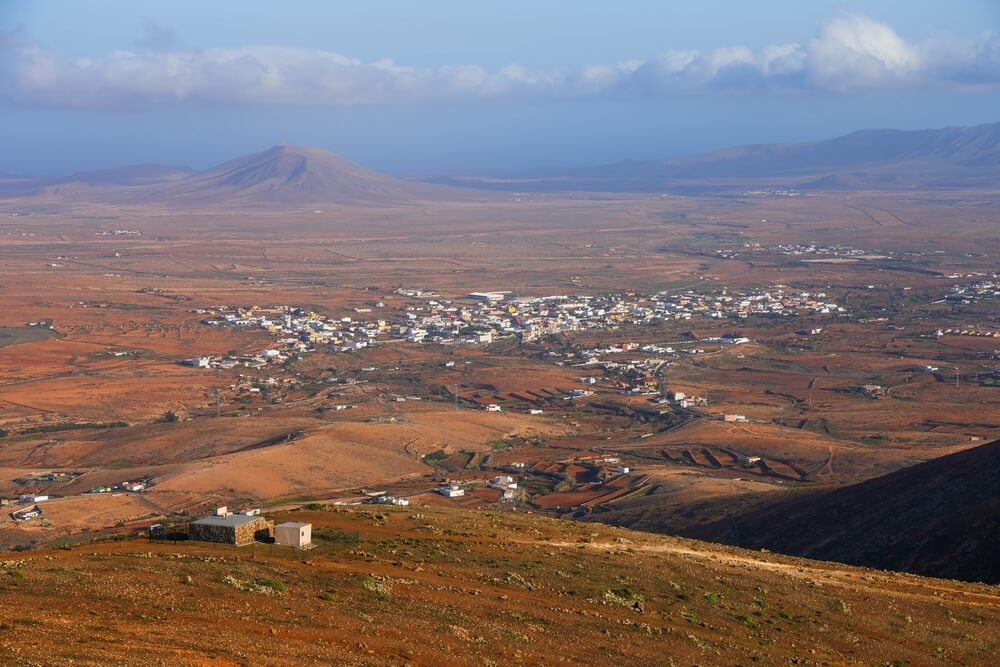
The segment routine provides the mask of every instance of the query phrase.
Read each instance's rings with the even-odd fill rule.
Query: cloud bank
[[[69,58],[31,44],[22,32],[0,33],[0,96],[11,103],[32,106],[97,109],[137,109],[287,105],[327,107],[473,101],[509,98],[560,98],[621,95],[672,95],[740,91],[823,91],[844,94],[861,91],[923,87],[996,88],[1000,83],[1000,37],[989,33],[976,40],[936,39],[919,43],[908,42],[891,27],[862,15],[845,14],[827,21],[809,42],[772,45],[758,50],[735,46],[706,51],[668,50],[655,58],[548,71],[529,71],[515,63],[493,72],[474,64],[414,68],[385,59],[368,63],[331,51],[279,46],[260,46],[192,51],[172,51],[173,34],[156,26],[147,27],[143,43],[152,47],[143,52],[115,51],[96,58]]]

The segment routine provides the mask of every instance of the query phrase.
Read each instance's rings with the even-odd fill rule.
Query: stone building
[[[226,516],[210,516],[191,522],[189,529],[189,537],[193,540],[229,544],[240,546],[248,545],[259,539],[269,539],[273,537],[274,523],[259,516],[251,516],[235,514],[230,514]]]

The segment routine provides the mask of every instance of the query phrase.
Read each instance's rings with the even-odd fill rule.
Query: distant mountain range
[[[475,197],[469,190],[644,192],[682,191],[764,187],[789,187],[818,190],[929,187],[974,187],[995,184],[1000,176],[1000,123],[975,127],[917,131],[865,130],[831,140],[805,143],[748,146],[672,160],[623,162],[604,166],[507,177],[450,176],[418,181],[399,178],[365,168],[324,149],[281,145],[201,171],[180,167],[145,164],[75,174],[66,178],[46,179],[0,174],[0,197],[17,197],[46,203],[101,202],[123,205],[156,205],[174,208],[199,208],[344,204],[376,205]]]
[[[779,185],[804,189],[851,189],[917,187],[960,187],[993,184],[1000,175],[1000,127],[999,123],[973,127],[915,131],[885,130],[864,130],[830,140],[803,143],[751,145],[671,160],[629,161],[591,168],[543,172],[520,177],[450,177],[434,179],[437,183],[516,191],[623,191],[652,192],[713,186],[734,185],[769,187]]]
[[[1000,440],[906,468],[868,481],[825,492],[795,494],[789,499],[719,521],[682,531],[686,536],[757,549],[763,548],[792,555],[961,580],[1000,583]]]

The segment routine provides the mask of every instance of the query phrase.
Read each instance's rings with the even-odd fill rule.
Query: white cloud
[[[592,64],[560,71],[530,71],[515,63],[494,71],[472,64],[417,68],[385,60],[366,62],[330,51],[278,46],[254,46],[196,51],[117,51],[93,58],[69,58],[31,44],[21,32],[0,34],[0,96],[11,102],[27,105],[105,109],[137,109],[188,106],[226,107],[275,105],[336,106],[385,105],[445,101],[468,101],[513,97],[565,97],[621,94],[676,95],[695,92],[745,90],[820,90],[843,94],[859,90],[914,86],[1000,86],[1000,38],[988,34],[975,41],[938,38],[924,43],[909,43],[891,27],[865,16],[844,14],[826,22],[811,41],[772,45],[756,50],[737,45],[706,51],[668,49],[654,58],[610,64]],[[172,45],[173,35],[156,34],[155,47]]]
[[[846,15],[828,22],[809,46],[807,66],[809,80],[818,87],[839,90],[904,84],[921,73],[921,58],[916,49],[905,41],[889,26],[860,15]]]

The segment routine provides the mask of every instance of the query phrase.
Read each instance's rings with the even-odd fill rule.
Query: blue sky
[[[668,157],[738,144],[823,138],[865,127],[921,128],[1000,121],[1000,11],[993,1],[868,0],[852,4],[785,0],[670,2],[519,1],[392,1],[283,3],[227,0],[113,1],[0,0],[0,171],[60,173],[138,162],[174,163],[202,167],[282,142],[324,146],[372,167],[405,173],[478,172],[597,164],[619,160]]]

